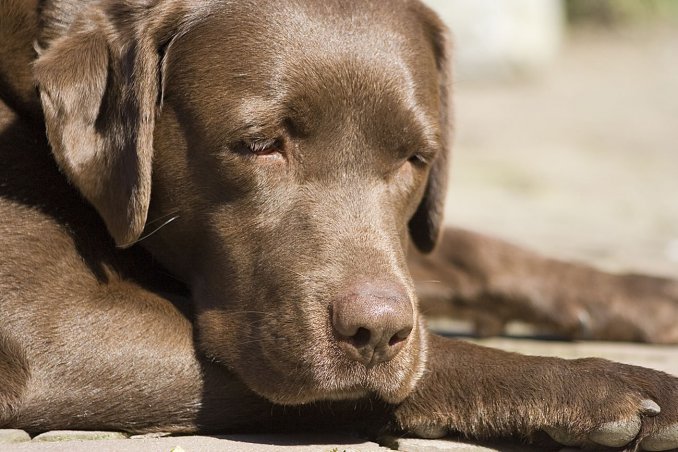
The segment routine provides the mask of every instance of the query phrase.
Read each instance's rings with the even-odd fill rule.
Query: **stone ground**
[[[457,129],[453,179],[447,213],[451,223],[495,234],[552,255],[591,262],[608,269],[648,271],[678,277],[678,82],[678,30],[660,29],[652,30],[613,30],[600,35],[580,31],[569,39],[561,57],[545,76],[489,86],[460,80],[456,81]],[[349,437],[276,436],[183,437],[126,439],[90,434],[94,439],[83,442],[81,434],[51,433],[51,437],[62,441],[1,442],[11,438],[28,440],[19,432],[0,431],[0,451],[26,452],[69,451],[156,451],[160,452],[239,451],[366,451],[385,450],[376,444]],[[678,375],[678,347],[584,342],[568,343],[512,338],[499,338],[479,341],[484,344],[529,354],[570,357],[597,356],[652,367]],[[406,439],[398,443],[400,449],[414,452],[457,451],[530,450],[508,445],[473,446],[463,443]],[[438,322],[434,326],[445,331],[457,325]]]
[[[505,84],[480,84],[463,80],[456,81],[457,133],[453,163],[453,177],[447,211],[449,222],[498,235],[552,255],[592,262],[612,270],[631,269],[674,276],[678,275],[678,143],[676,136],[678,125],[678,27],[652,29],[621,29],[595,34],[591,31],[581,31],[571,36],[560,57],[544,76]]]

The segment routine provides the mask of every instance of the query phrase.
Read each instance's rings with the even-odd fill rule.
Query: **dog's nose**
[[[414,326],[413,306],[403,286],[387,282],[363,282],[336,298],[332,305],[332,322],[339,346],[347,356],[368,366],[393,359],[403,347]]]

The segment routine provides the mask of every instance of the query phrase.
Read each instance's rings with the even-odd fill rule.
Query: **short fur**
[[[630,449],[678,432],[678,380],[661,372],[603,361],[524,357],[434,336],[423,329],[415,288],[421,296],[424,312],[461,308],[496,333],[507,319],[527,320],[570,336],[678,342],[676,282],[649,277],[609,275],[581,266],[550,260],[471,232],[449,229],[433,256],[423,257],[439,242],[451,133],[448,32],[433,12],[414,0],[360,2],[296,0],[287,2],[198,0],[46,1],[39,3],[5,0],[0,5],[0,301],[0,426],[38,431],[69,428],[185,432],[289,430],[302,423],[308,430],[343,425],[379,432],[437,435],[451,431],[474,437],[510,436],[537,439],[540,431],[563,432],[571,442],[591,444],[591,435],[607,422],[643,418],[641,431],[626,441]],[[367,366],[347,356],[332,324],[332,302],[364,283],[398,288],[411,308],[413,329],[393,358]],[[648,398],[661,405],[661,414],[650,419],[641,404]],[[368,295],[375,304],[386,303],[378,293]],[[424,282],[433,278],[445,282],[432,288]],[[629,302],[638,296],[644,299],[642,307]]]

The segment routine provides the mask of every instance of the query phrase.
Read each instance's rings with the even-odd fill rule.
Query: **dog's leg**
[[[521,320],[570,338],[640,341],[662,343],[678,343],[678,281],[642,275],[606,273],[587,266],[547,258],[496,239],[459,229],[446,229],[441,245],[431,256],[423,256],[412,251],[409,263],[419,292],[423,312],[430,315],[470,316],[478,324],[478,333],[486,335],[501,334],[505,323],[512,320]]]
[[[625,446],[633,450],[639,443],[644,450],[668,450],[678,447],[678,379],[658,371],[593,358],[573,360],[526,356],[487,348],[460,341],[431,336],[427,371],[413,393],[395,409],[394,417],[397,428],[427,437],[438,437],[450,432],[456,432],[468,437],[481,438],[513,437],[537,440],[546,432],[559,443],[567,445],[585,445],[599,449],[601,445],[620,448]]]
[[[25,395],[29,376],[29,371],[27,361],[19,346],[0,329],[0,428],[4,425],[9,423],[14,417]]]
[[[89,286],[86,275],[80,273],[66,286],[52,285],[54,298],[29,294],[0,302],[0,312],[4,307],[3,329],[13,332],[14,341],[4,340],[0,329],[0,428],[19,428],[35,433],[53,429],[110,430],[133,432],[164,432],[179,433],[247,430],[269,416],[271,403],[255,395],[223,367],[201,358],[195,350],[191,324],[171,302],[131,282],[115,281]],[[71,290],[79,284],[87,290]]]

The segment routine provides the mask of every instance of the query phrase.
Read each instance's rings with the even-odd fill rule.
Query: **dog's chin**
[[[409,379],[392,386],[384,386],[383,381],[378,384],[368,383],[353,384],[343,381],[336,381],[330,384],[338,389],[329,389],[319,388],[311,382],[307,385],[300,385],[292,383],[283,387],[272,388],[266,385],[245,381],[246,385],[254,392],[260,396],[276,404],[285,405],[300,405],[323,401],[358,400],[369,396],[377,398],[389,403],[397,403],[401,401],[413,390],[414,386]]]
[[[427,348],[423,326],[420,321],[418,326],[413,330],[408,347],[392,360],[367,368],[361,364],[338,359],[334,360],[317,360],[318,364],[309,366],[301,365],[297,368],[306,369],[302,372],[294,371],[282,373],[272,368],[267,371],[258,366],[257,370],[248,365],[241,367],[236,365],[233,370],[252,391],[274,403],[284,405],[299,405],[322,401],[354,400],[369,396],[380,399],[387,403],[398,404],[410,394],[423,374],[426,362]]]

